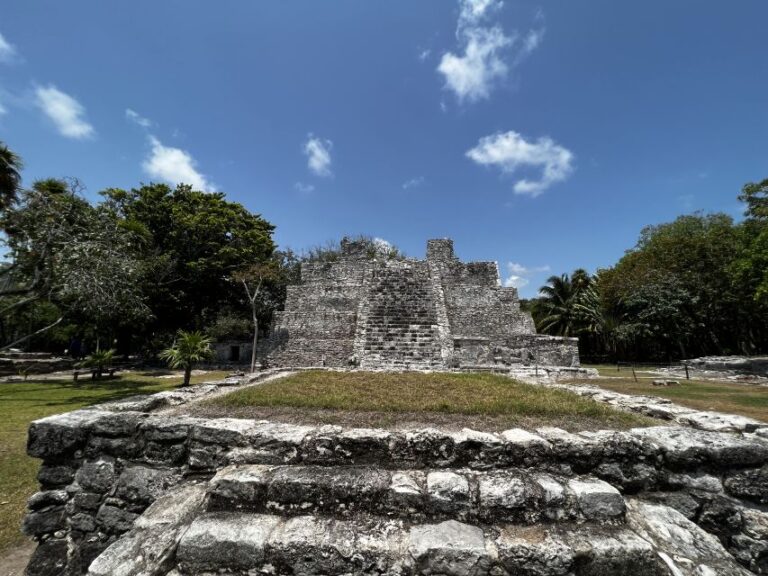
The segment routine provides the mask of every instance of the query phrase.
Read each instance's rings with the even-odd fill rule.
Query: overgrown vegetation
[[[593,277],[583,270],[551,277],[541,291],[541,296],[529,304],[540,332],[558,335],[579,335],[582,358],[664,361],[713,354],[754,354],[768,352],[768,179],[760,183],[745,185],[739,199],[745,203],[745,219],[737,224],[726,214],[697,214],[681,216],[672,222],[644,228],[634,249],[629,250],[613,267],[599,270]]]

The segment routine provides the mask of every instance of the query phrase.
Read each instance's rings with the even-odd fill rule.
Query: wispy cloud
[[[489,23],[491,15],[501,9],[504,3],[499,0],[459,0],[460,10],[456,33],[459,45],[459,53],[447,52],[443,54],[437,69],[445,78],[445,88],[454,92],[460,102],[467,101],[471,102],[487,98],[496,84],[508,75],[510,66],[516,66],[540,45],[544,32],[543,24],[540,28],[529,31],[524,37],[515,31],[511,35],[507,35],[500,26]],[[540,23],[543,17],[537,15],[536,21]]]
[[[412,178],[408,180],[402,184],[402,189],[406,190],[419,187],[423,185],[426,181],[423,176],[417,176],[419,177]]]
[[[294,184],[294,189],[301,193],[306,194],[312,193],[315,189],[315,185],[304,183],[299,181]]]
[[[153,126],[153,122],[147,118],[144,117],[135,111],[129,108],[128,107],[125,111],[126,118],[130,121],[145,129]]]
[[[0,32],[0,62],[5,63],[9,63],[13,61],[16,57],[18,53],[15,47],[5,39],[5,38]]]
[[[95,135],[95,129],[85,118],[85,108],[73,97],[61,91],[51,84],[47,87],[39,87],[35,89],[36,104],[53,122],[60,134],[68,138],[77,139],[86,139]]]
[[[149,135],[150,151],[142,166],[145,172],[151,177],[173,184],[185,183],[190,185],[195,189],[206,192],[214,192],[214,185],[208,178],[198,171],[196,162],[189,152],[178,148],[163,145],[157,137]]]
[[[310,133],[304,145],[304,153],[308,159],[308,167],[310,171],[318,176],[322,176],[326,177],[332,175],[331,167],[332,163],[331,152],[333,145],[332,140],[322,139]]]
[[[3,106],[2,102],[0,102],[0,116],[6,115],[8,113],[7,109]]]
[[[419,51],[418,57],[419,61],[423,62],[427,60],[431,54],[431,50],[429,49],[423,49]]]
[[[529,268],[515,262],[508,262],[506,266],[507,272],[503,285],[506,287],[522,288],[528,285],[533,277],[542,273],[549,272],[550,268],[548,265]]]
[[[531,180],[526,178],[517,180],[513,187],[515,193],[529,195],[534,197],[539,195],[552,185],[566,179],[573,171],[574,154],[548,137],[542,137],[535,141],[528,141],[517,132],[509,131],[505,133],[499,133],[481,138],[476,146],[465,154],[475,162],[481,165],[498,167],[503,173],[512,174],[522,168],[530,167],[542,169],[540,178]]]

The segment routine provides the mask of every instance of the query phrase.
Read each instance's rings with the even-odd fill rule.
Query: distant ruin
[[[539,365],[573,367],[579,366],[577,339],[537,335],[531,315],[521,310],[517,290],[511,287],[501,287],[497,262],[461,262],[454,254],[452,239],[428,240],[426,260],[396,260],[371,258],[363,244],[345,239],[341,242],[342,252],[338,262],[302,263],[300,284],[289,287],[284,311],[276,312],[272,332],[263,350],[271,366],[302,366],[359,367],[365,369],[470,369],[512,367],[516,365]]]

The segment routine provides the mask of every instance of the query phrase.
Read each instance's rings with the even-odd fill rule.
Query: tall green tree
[[[121,227],[115,213],[102,207],[94,207],[80,196],[77,181],[42,180],[34,183],[30,189],[21,191],[18,201],[0,217],[0,226],[5,234],[11,263],[3,272],[4,285],[0,292],[0,316],[14,316],[30,306],[46,302],[58,311],[54,320],[44,325],[29,326],[26,334],[15,333],[0,345],[0,349],[18,345],[61,324],[65,320],[76,321],[93,326],[98,331],[116,322],[138,321],[149,316],[139,284],[142,271],[133,249],[135,244],[133,235]]]
[[[0,212],[4,211],[12,205],[16,199],[19,190],[21,186],[21,171],[23,167],[23,161],[18,155],[8,148],[6,144],[0,141]]]
[[[579,286],[575,286],[571,278],[567,273],[560,276],[553,275],[549,277],[546,284],[540,288],[538,300],[534,303],[534,317],[539,330],[548,334],[563,336],[576,336],[580,330],[580,316],[576,306],[580,292]]]
[[[222,193],[203,193],[183,184],[173,188],[163,184],[150,184],[131,190],[109,189],[102,192],[110,209],[120,216],[123,227],[137,234],[141,239],[141,255],[147,266],[143,284],[149,306],[156,318],[148,329],[152,333],[170,334],[180,327],[191,329],[213,324],[222,308],[238,302],[244,315],[249,310],[242,293],[242,286],[233,278],[236,272],[267,261],[271,257],[275,247],[272,238],[274,226],[258,215],[250,212],[240,204],[227,201]]]

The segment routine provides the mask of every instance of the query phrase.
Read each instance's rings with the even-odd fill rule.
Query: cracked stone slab
[[[171,565],[179,540],[185,529],[202,506],[206,491],[206,484],[190,484],[180,486],[155,501],[136,522],[134,528],[99,555],[90,566],[87,576],[162,576]]]
[[[752,573],[740,566],[724,548],[718,539],[700,528],[677,511],[664,505],[647,503],[635,499],[628,502],[627,522],[634,531],[648,542],[652,543],[660,558],[674,576],[696,576],[711,575],[748,576]]]

